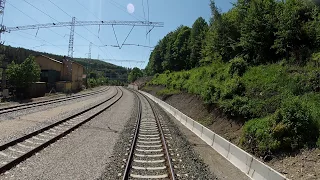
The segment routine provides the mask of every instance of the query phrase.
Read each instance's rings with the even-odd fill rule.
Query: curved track
[[[63,97],[52,99],[36,102],[27,103],[18,105],[1,108],[0,109],[0,114],[8,113],[12,112],[26,109],[35,107],[40,106],[62,102],[71,100],[84,97],[90,96],[102,93],[107,91],[111,88],[110,87],[106,87],[106,88],[96,91],[83,94],[80,94],[69,97]]]
[[[166,140],[167,135],[166,132],[168,130],[166,126],[163,122],[159,120],[158,115],[149,99],[143,95],[134,91],[138,99],[138,115],[134,134],[133,135],[132,144],[123,176],[123,180],[130,179],[168,179],[175,180],[175,176],[173,167],[170,156],[169,151]]]
[[[9,142],[5,144],[0,146],[0,174],[8,170],[25,159],[31,156],[42,149],[71,132],[85,123],[89,121],[104,111],[109,108],[121,99],[123,95],[123,91],[119,88],[117,88],[117,92],[109,98],[100,103],[78,113],[62,120],[31,133]]]

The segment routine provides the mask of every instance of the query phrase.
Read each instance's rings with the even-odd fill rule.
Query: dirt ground
[[[242,131],[243,121],[235,119],[232,119],[223,114],[220,110],[215,107],[209,107],[205,105],[199,96],[194,95],[186,93],[182,93],[163,98],[155,94],[164,87],[159,86],[149,86],[146,91],[147,92],[161,99],[178,109],[185,114],[204,125],[216,133],[220,135],[238,146]],[[273,157],[271,161],[265,162],[270,166],[290,179],[297,180],[320,180],[320,149],[304,149],[300,151],[293,154],[287,155],[280,155]],[[262,161],[262,157],[257,157]]]

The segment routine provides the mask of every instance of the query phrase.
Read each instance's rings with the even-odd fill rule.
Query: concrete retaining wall
[[[172,115],[185,126],[193,132],[205,142],[240,170],[252,179],[257,180],[284,180],[287,178],[270,167],[263,163],[258,160],[251,155],[222,137],[215,133],[205,127],[182,113],[170,105],[155,97],[143,91],[138,91],[140,92],[148,97],[158,104],[169,113]],[[133,86],[129,88],[135,89]]]

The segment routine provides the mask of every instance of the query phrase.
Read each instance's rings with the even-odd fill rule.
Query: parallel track
[[[28,103],[12,106],[8,107],[0,108],[0,114],[8,113],[12,112],[26,109],[35,107],[40,106],[56,103],[60,102],[67,101],[75,99],[89,96],[101,93],[109,90],[109,87],[96,91],[83,94],[76,95],[69,97],[63,97],[52,99],[41,101]]]
[[[116,94],[100,103],[69,117],[62,120],[21,137],[0,146],[0,174],[10,169],[16,165],[34,154],[49,145],[53,143],[64,136],[70,133],[74,130],[95,117],[113,105],[121,99],[123,95],[123,91],[118,87]],[[99,111],[93,111],[97,109]]]
[[[138,99],[138,115],[135,130],[133,137],[129,155],[123,176],[123,180],[132,179],[168,179],[175,180],[175,175],[166,140],[166,137],[164,131],[168,129],[163,127],[166,126],[159,120],[158,115],[152,104],[148,98],[141,94],[134,91]],[[142,102],[145,103],[143,108]]]

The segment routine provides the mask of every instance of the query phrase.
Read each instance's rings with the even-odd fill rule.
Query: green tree
[[[133,82],[137,80],[139,78],[143,76],[143,72],[138,68],[137,67],[133,68],[131,72],[129,74],[128,78],[129,82]]]
[[[246,14],[244,20],[241,27],[241,32],[240,45],[242,49],[242,54],[245,55],[245,59],[249,62],[258,63],[263,63],[267,60],[270,61],[275,60],[275,53],[274,49],[269,48],[273,45],[275,39],[274,32],[276,31],[275,27],[276,21],[275,15],[276,3],[274,0],[253,0],[249,2],[251,3],[247,3]],[[244,5],[241,6],[244,8]]]
[[[239,10],[236,8],[232,9],[227,13],[222,14],[216,6],[213,0],[211,0],[210,4],[212,16],[210,20],[210,24],[208,32],[206,36],[205,43],[202,53],[204,57],[201,63],[206,64],[211,62],[214,60],[222,60],[226,62],[233,58],[241,52],[238,45],[240,36],[240,23],[244,20],[240,15]]]
[[[287,61],[294,61],[294,63],[301,64],[305,63],[304,61],[308,58],[315,43],[315,39],[312,35],[315,30],[311,23],[314,19],[312,12],[315,8],[315,5],[311,1],[297,0],[288,0],[278,3],[276,10],[276,14],[278,19],[276,37],[273,48],[275,48],[277,53],[283,57],[285,57]]]
[[[24,89],[30,86],[31,83],[36,82],[40,80],[40,76],[41,70],[39,66],[35,61],[34,57],[33,56],[29,56],[23,63],[19,64],[17,64],[13,61],[12,63],[8,65],[7,74],[9,82],[14,86],[19,89]]]
[[[208,25],[206,21],[201,17],[194,22],[194,23],[191,30],[190,39],[190,47],[191,49],[190,60],[188,64],[188,69],[193,68],[199,66],[200,61],[202,58],[201,51],[203,46],[206,33],[208,29]]]

